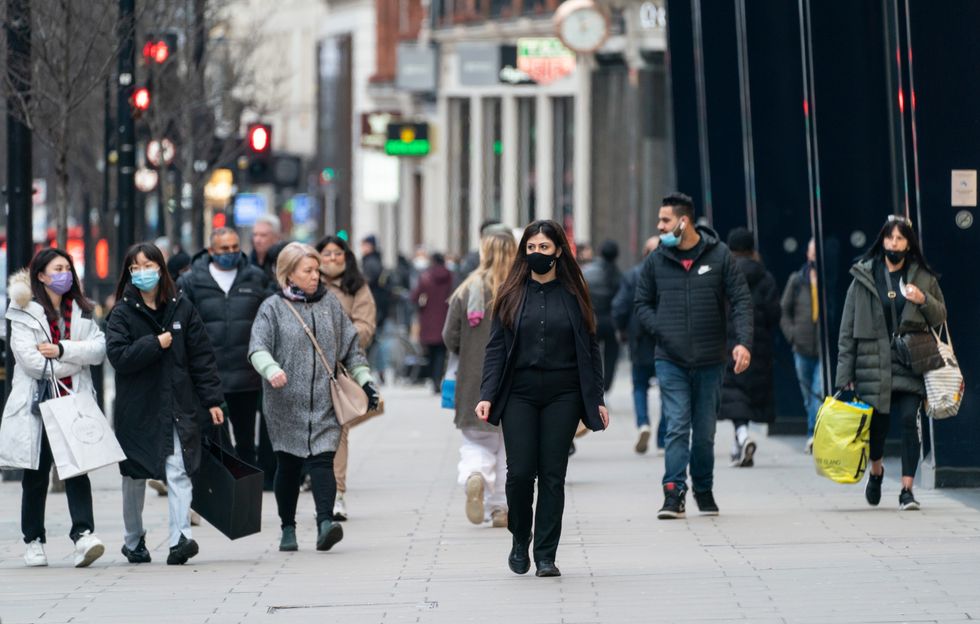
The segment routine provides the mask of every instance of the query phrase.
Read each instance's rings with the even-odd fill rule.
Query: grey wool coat
[[[881,301],[875,282],[874,274],[883,259],[861,261],[852,267],[851,274],[854,278],[847,292],[840,329],[838,365],[835,384],[838,389],[853,381],[858,397],[881,413],[890,413],[892,392],[901,391],[925,395],[923,378],[894,358],[885,318],[890,312]],[[899,323],[899,334],[924,330],[941,325],[946,319],[946,308],[944,298],[935,276],[912,261],[908,267],[907,282],[916,285],[925,295],[927,300],[920,306],[906,301]]]
[[[274,450],[301,457],[336,451],[341,431],[333,410],[328,376],[310,339],[282,296],[275,294],[266,299],[259,308],[251,333],[249,356],[259,351],[268,351],[286,374],[288,383],[282,388],[275,390],[267,380],[263,380],[263,405],[270,439]],[[318,302],[291,302],[313,332],[332,367],[340,360],[349,371],[356,367],[367,366],[367,360],[358,343],[358,335],[354,325],[335,296],[328,292]]]
[[[450,298],[448,315],[442,333],[443,341],[450,352],[459,356],[459,366],[457,371],[454,421],[457,428],[462,429],[484,431],[495,431],[499,429],[479,419],[475,414],[475,408],[480,399],[480,389],[482,378],[485,352],[489,340],[492,320],[488,309],[484,318],[475,327],[471,327],[467,318],[468,303],[470,291],[467,287]],[[490,289],[484,288],[484,302],[490,302],[492,295]]]

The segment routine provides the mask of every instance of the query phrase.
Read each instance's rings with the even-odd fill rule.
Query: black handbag
[[[921,375],[925,373],[942,367],[946,364],[939,352],[937,341],[931,331],[918,331],[899,334],[899,321],[894,298],[890,296],[894,289],[888,269],[885,266],[884,273],[889,293],[889,297],[893,327],[892,343],[899,362],[908,367],[916,374]]]
[[[261,470],[238,459],[235,454],[208,438],[203,438],[202,443],[202,455],[199,471],[192,477],[193,487],[192,509],[229,538],[233,540],[260,532],[261,524],[264,475]]]
[[[53,379],[53,367],[50,360],[46,359],[41,379],[36,381],[30,409],[32,414],[39,417],[41,416],[40,404],[56,397],[55,386]]]

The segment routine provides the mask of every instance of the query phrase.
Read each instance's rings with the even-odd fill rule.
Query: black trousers
[[[562,370],[520,369],[515,372],[513,385],[502,419],[503,434],[507,456],[506,494],[509,510],[509,530],[517,540],[526,541],[531,537],[533,528],[535,561],[554,561],[561,533],[564,504],[564,489],[570,446],[579,422],[585,414],[577,368]],[[536,513],[531,513],[536,478],[538,482],[538,495]]]
[[[42,543],[46,543],[46,533],[44,523],[47,496],[53,457],[46,433],[42,433],[41,451],[38,470],[24,470],[22,485],[21,523],[25,544],[40,538]],[[94,522],[91,484],[87,474],[64,480],[65,489],[72,525],[69,535],[72,541],[77,541],[84,531],[94,532]]]
[[[441,383],[446,371],[447,349],[444,344],[438,344],[436,345],[425,345],[425,350],[428,363],[428,374],[433,383],[434,391],[438,393],[441,389]]]
[[[611,319],[607,321],[600,320],[597,329],[597,339],[601,346],[603,364],[604,384],[604,391],[608,392],[613,382],[620,353],[620,344],[617,336],[616,331]]]
[[[336,482],[333,468],[334,452],[328,452],[304,458],[276,451],[277,469],[275,475],[275,495],[282,527],[295,526],[296,509],[305,465],[311,478],[312,488],[316,511],[317,526],[325,520],[332,520],[336,493]]]
[[[225,393],[225,400],[228,410],[228,415],[234,434],[236,453],[241,460],[251,465],[255,466],[257,462],[256,453],[256,417],[259,403],[260,391]]]
[[[921,444],[919,426],[919,408],[923,399],[917,394],[902,392],[893,392],[891,396],[891,410],[889,414],[874,412],[872,418],[870,432],[870,447],[869,456],[871,461],[876,461],[883,458],[886,438],[892,421],[901,422],[902,432],[901,452],[902,466],[902,476],[915,476],[920,456]]]

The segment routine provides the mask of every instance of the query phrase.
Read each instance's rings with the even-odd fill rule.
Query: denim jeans
[[[822,376],[819,358],[806,356],[794,352],[794,359],[797,378],[799,382],[807,417],[807,428],[809,437],[813,436],[818,411],[823,399]]]
[[[685,489],[689,464],[694,492],[710,491],[713,487],[714,439],[720,406],[721,387],[725,368],[723,364],[686,368],[666,360],[658,359],[655,364],[660,387],[663,416],[667,422],[664,484],[673,483]]]
[[[650,384],[650,380],[656,376],[656,369],[654,364],[632,364],[632,373],[633,397],[637,428],[650,425],[648,402],[648,395]],[[657,432],[657,448],[664,448],[666,436],[666,420],[661,414]]]
[[[168,543],[170,547],[176,546],[181,536],[192,539],[192,531],[190,523],[190,515],[193,492],[191,479],[185,469],[179,436],[175,428],[172,433],[174,454],[166,458],[165,471],[168,489],[169,533]],[[123,475],[122,481],[124,528],[124,544],[131,549],[135,549],[141,537],[145,535],[142,517],[145,497],[145,479],[134,479]]]

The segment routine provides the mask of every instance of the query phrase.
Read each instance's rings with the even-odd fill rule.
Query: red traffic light
[[[150,40],[145,43],[143,49],[143,56],[147,61],[154,62],[158,64],[163,64],[169,59],[171,51],[169,46],[165,40]]]
[[[247,138],[249,147],[253,152],[260,153],[268,151],[270,147],[271,139],[271,127],[266,124],[253,124],[248,127]]]
[[[136,110],[141,112],[146,110],[150,107],[151,99],[149,89],[145,87],[139,87],[133,91],[131,98],[131,103]]]

